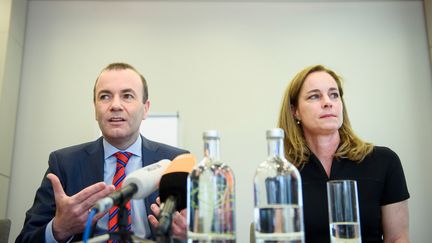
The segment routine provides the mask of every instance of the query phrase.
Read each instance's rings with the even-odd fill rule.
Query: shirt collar
[[[124,150],[120,150],[115,147],[109,143],[103,138],[104,155],[104,159],[106,159],[111,156],[115,153],[119,151],[126,151],[131,153],[136,156],[141,157],[142,151],[142,141],[141,136],[138,136],[136,140],[131,146]]]

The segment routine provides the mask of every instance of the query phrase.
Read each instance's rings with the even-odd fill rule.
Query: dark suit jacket
[[[19,236],[17,237],[16,242],[45,242],[45,230],[47,225],[55,215],[56,208],[53,191],[50,181],[46,177],[47,173],[52,173],[58,176],[66,195],[71,196],[79,192],[83,189],[95,183],[104,181],[104,152],[102,137],[95,141],[65,148],[52,152],[49,157],[49,166],[40,186],[37,191],[32,207],[26,212],[26,216],[23,228]],[[142,145],[143,167],[159,161],[163,159],[173,159],[180,154],[187,153],[187,151],[167,145],[151,141],[141,136],[142,138]],[[157,191],[144,199],[147,213],[151,213],[150,206],[155,200],[158,195]],[[82,234],[74,236],[73,240],[81,240]]]

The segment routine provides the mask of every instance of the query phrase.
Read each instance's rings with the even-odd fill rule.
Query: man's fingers
[[[84,201],[83,200],[81,204],[84,210],[86,210],[94,206],[98,200],[99,200],[107,196],[113,192],[115,187],[107,186],[105,188],[92,195],[89,197]]]
[[[55,174],[50,173],[47,175],[47,179],[49,179],[53,188],[54,193],[55,201],[61,197],[65,196],[65,193],[59,179],[58,178]]]
[[[175,212],[173,215],[172,231],[173,235],[174,238],[181,239],[181,240],[186,239],[187,231],[187,225],[186,218],[180,213],[179,212]]]
[[[87,200],[88,198],[101,191],[102,191],[108,187],[104,182],[99,182],[85,188],[78,193],[74,195],[74,200],[79,203],[80,202]]]
[[[186,219],[182,214],[178,212],[174,212],[173,217],[173,223],[181,228],[185,228],[187,224]]]
[[[156,217],[159,217],[160,211],[160,209],[158,205],[156,204],[152,204],[150,207],[150,208]]]
[[[160,197],[157,197],[156,200],[157,205],[160,205],[161,204]]]
[[[180,211],[180,215],[184,217],[185,219],[187,215],[187,209],[183,209]]]
[[[160,203],[159,197],[157,197],[156,202],[156,203],[151,204],[150,208],[152,211],[154,215],[148,215],[148,219],[154,229],[156,229],[158,227],[159,223],[157,218],[155,217],[159,217],[160,211],[159,204],[157,204],[158,202]]]
[[[149,221],[154,229],[155,229],[157,228],[159,223],[155,216],[153,215],[149,215],[148,218]]]
[[[92,225],[93,225],[100,219],[110,211],[108,210],[101,212],[96,214],[93,219],[92,221]]]
[[[110,211],[108,210],[98,213],[94,216],[94,220],[97,221],[101,218]]]
[[[104,182],[100,182],[87,187],[72,197],[75,203],[79,204],[82,206],[82,210],[86,210],[90,208],[100,199],[104,197],[109,195],[110,193],[114,191],[114,186],[110,185],[106,185]]]

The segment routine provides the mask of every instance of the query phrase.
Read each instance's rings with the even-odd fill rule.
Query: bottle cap
[[[280,128],[273,128],[266,131],[266,137],[269,138],[284,138],[284,131]]]
[[[209,130],[204,132],[203,133],[203,138],[206,139],[219,139],[219,132],[216,130]]]

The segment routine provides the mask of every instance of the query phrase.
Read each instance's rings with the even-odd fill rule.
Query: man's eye
[[[131,94],[125,94],[124,97],[126,99],[132,99],[135,97]]]

